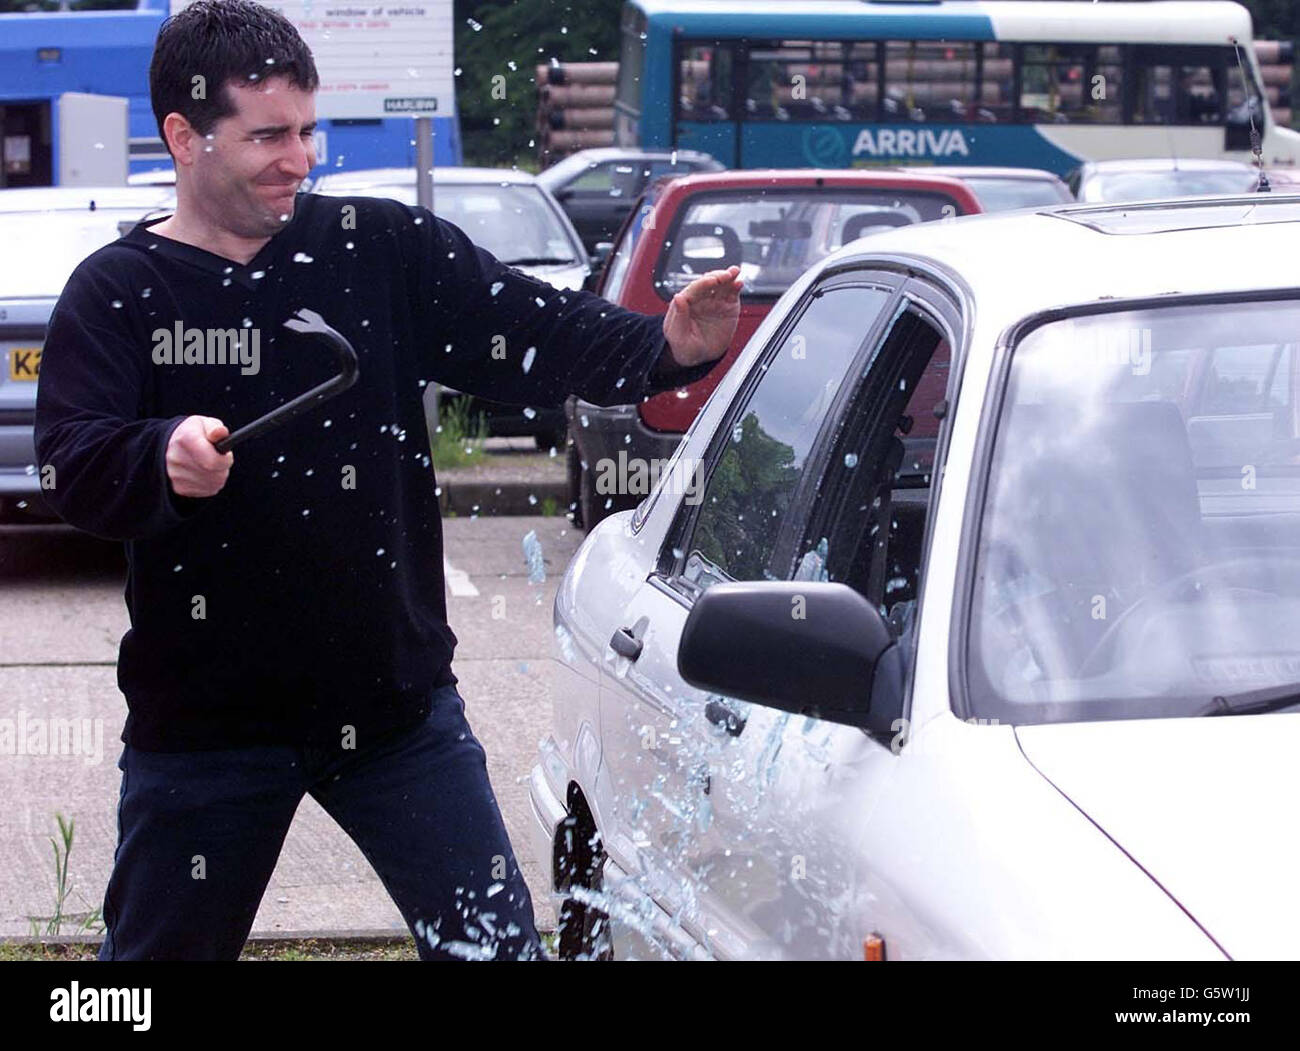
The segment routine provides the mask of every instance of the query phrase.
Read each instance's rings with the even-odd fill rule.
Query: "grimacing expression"
[[[235,108],[235,114],[217,121],[207,136],[194,137],[191,176],[196,202],[212,222],[242,237],[257,238],[275,234],[292,218],[296,191],[316,162],[312,133],[316,126],[314,93],[297,89],[286,78],[270,77],[251,86],[232,81],[222,88]]]

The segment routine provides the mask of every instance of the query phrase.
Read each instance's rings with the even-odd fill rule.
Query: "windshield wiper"
[[[1197,714],[1208,716],[1221,716],[1259,714],[1280,710],[1300,703],[1300,682],[1258,689],[1228,696],[1216,696],[1208,707]]]
[[[574,258],[538,257],[526,257],[503,261],[508,266],[522,266],[563,265],[574,264],[578,261]]]

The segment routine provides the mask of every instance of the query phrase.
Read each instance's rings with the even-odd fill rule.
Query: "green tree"
[[[620,0],[454,0],[457,99],[466,164],[506,165],[534,163],[537,152],[537,114],[536,65],[555,62],[618,61]]]

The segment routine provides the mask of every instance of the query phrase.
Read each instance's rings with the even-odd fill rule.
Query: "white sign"
[[[324,0],[279,0],[265,4],[293,22],[312,53],[322,82],[316,97],[318,118],[377,118],[403,116],[454,116],[455,108],[453,65],[453,0],[437,0],[406,3],[328,2]],[[191,0],[170,0],[173,14],[186,7]]]

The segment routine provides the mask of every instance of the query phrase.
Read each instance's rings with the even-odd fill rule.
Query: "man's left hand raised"
[[[696,279],[673,297],[663,323],[663,330],[675,363],[683,368],[719,359],[724,354],[736,330],[740,312],[739,294],[744,283],[738,276],[740,267],[734,265],[726,269],[711,271]]]

